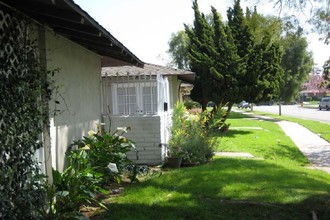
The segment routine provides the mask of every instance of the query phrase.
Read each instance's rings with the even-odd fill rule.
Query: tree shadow
[[[232,130],[229,128],[230,129],[226,132],[214,132],[210,134],[209,133],[209,137],[220,137],[220,138],[224,137],[233,138],[237,136],[242,135],[250,134],[251,132],[252,131],[242,130]]]
[[[139,201],[124,203],[111,203],[108,211],[97,219],[268,219],[311,219],[311,211],[315,212],[319,219],[329,219],[330,215],[329,210],[330,194],[325,192],[330,192],[330,185],[327,179],[323,179],[321,175],[311,177],[304,170],[290,170],[283,166],[270,162],[254,160],[241,160],[230,158],[220,158],[200,167],[186,168],[177,171],[168,175],[175,175],[175,183],[172,178],[165,175],[159,178],[152,179],[130,189],[129,194],[135,194],[141,197]],[[154,201],[144,202],[144,195],[149,198],[151,193],[155,197]],[[166,195],[159,199],[160,193],[165,193]],[[152,193],[149,189],[155,189]]]
[[[321,167],[329,167],[330,163],[330,149],[324,149],[326,150],[321,150],[318,152],[304,153],[306,156],[311,162],[314,165]]]
[[[290,147],[287,145],[282,144],[278,144],[281,148],[281,150],[277,150],[276,153],[279,156],[283,158],[286,158],[290,160],[295,161],[302,165],[307,165],[310,163],[309,161],[298,148],[294,147]]]

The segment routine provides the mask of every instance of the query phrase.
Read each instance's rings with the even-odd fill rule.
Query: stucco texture
[[[65,154],[69,145],[75,140],[81,139],[90,130],[96,130],[96,126],[100,122],[101,106],[100,81],[101,65],[101,57],[59,35],[46,31],[46,51],[47,67],[49,70],[54,69],[60,69],[55,74],[54,79],[56,88],[53,94],[53,99],[50,103],[50,118],[52,118],[51,129],[52,157],[53,167],[61,171],[64,169]],[[60,103],[55,104],[55,100]]]

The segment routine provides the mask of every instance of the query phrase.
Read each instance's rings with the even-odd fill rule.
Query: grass
[[[301,165],[307,164],[308,160],[303,155],[294,144],[288,136],[286,136],[280,127],[274,124],[274,121],[266,121],[254,120],[246,115],[243,119],[241,114],[232,112],[232,116],[228,121],[231,125],[231,131],[222,137],[217,138],[216,144],[218,142],[217,150],[220,151],[248,152],[258,157],[266,159],[284,161],[293,163],[297,163]],[[261,130],[245,129],[243,127],[261,128]],[[234,129],[241,127],[244,129]]]
[[[310,120],[306,120],[293,117],[285,116],[281,116],[274,114],[267,113],[261,112],[253,112],[253,113],[258,115],[269,116],[273,118],[281,120],[285,120],[298,123],[299,124],[305,127],[311,131],[315,133],[320,135],[320,137],[321,137],[329,142],[330,142],[330,124],[328,124],[320,122]]]
[[[254,159],[215,157],[210,163],[196,167],[165,171],[161,177],[148,179],[140,183],[126,186],[122,194],[118,196],[111,196],[105,200],[110,209],[100,214],[96,219],[312,219],[311,212],[314,211],[319,219],[330,219],[330,175],[321,171],[309,169],[302,165],[308,165],[308,162],[291,141],[279,128],[276,124],[270,121],[256,121],[241,115],[233,113],[228,122],[232,124],[230,128],[241,127],[237,130],[231,129],[220,138],[215,136],[213,139],[217,145],[218,150],[249,152],[260,158]],[[246,129],[242,127],[260,127],[261,130]]]

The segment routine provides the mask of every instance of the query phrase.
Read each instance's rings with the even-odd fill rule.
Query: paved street
[[[318,109],[304,108],[299,105],[282,105],[282,115],[285,116],[290,116],[305,119],[318,121],[330,124],[330,111],[326,111],[326,110],[319,111]],[[278,114],[279,112],[279,107],[278,105],[274,105],[272,106],[254,106],[254,111],[266,112],[269,113]]]

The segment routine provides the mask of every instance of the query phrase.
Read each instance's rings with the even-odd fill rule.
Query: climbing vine
[[[41,210],[44,204],[44,191],[42,187],[43,177],[41,174],[38,162],[34,158],[35,152],[43,146],[41,139],[43,128],[43,124],[47,123],[48,113],[43,108],[45,101],[51,97],[51,83],[46,80],[50,72],[41,67],[39,60],[38,49],[36,41],[31,39],[31,27],[29,19],[0,5],[0,219],[38,219],[39,215],[38,210]]]

